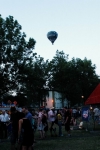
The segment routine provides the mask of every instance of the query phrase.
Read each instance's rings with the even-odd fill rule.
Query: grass
[[[100,150],[100,132],[92,132],[84,130],[72,130],[71,133],[72,136],[69,138],[70,137],[66,137],[66,133],[63,128],[63,130],[64,136],[62,137],[55,137],[51,138],[49,134],[48,137],[46,140],[41,140],[37,141],[37,143],[34,148],[34,149],[39,150]]]
[[[63,129],[63,135],[65,136],[61,137],[50,137],[49,131],[47,134],[47,138],[44,140],[39,140],[39,135],[38,131],[36,132],[35,137],[37,142],[34,147],[35,150],[100,150],[100,125],[96,125],[95,129],[97,130],[93,131],[91,129],[93,128],[89,128],[89,131],[83,130],[72,130],[71,133],[72,136],[70,137],[66,137],[67,134],[66,133],[64,130],[64,126]],[[10,143],[11,142],[7,141],[3,143],[0,143],[0,150],[10,150]],[[84,125],[87,127],[87,124]]]
[[[65,132],[63,137],[51,137],[48,135],[47,139],[43,140],[39,140],[37,139],[39,134],[37,132],[37,138],[36,136],[37,142],[34,147],[35,150],[100,150],[100,132],[94,133],[92,133],[84,131],[72,131],[72,136],[69,138],[68,136],[67,138]],[[5,142],[0,144],[0,150],[10,150],[10,144],[9,142]]]
[[[44,141],[37,143],[37,145],[35,147],[36,150],[100,150],[100,138],[98,137],[84,137],[80,138],[73,138],[67,139],[65,138],[53,140],[48,141]]]

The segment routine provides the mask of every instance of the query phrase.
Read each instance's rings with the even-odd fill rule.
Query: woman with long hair
[[[33,140],[33,133],[32,126],[29,120],[30,119],[24,118],[22,119],[20,119],[19,122],[18,137],[18,142],[20,142],[20,137],[21,139],[22,150],[32,150]]]

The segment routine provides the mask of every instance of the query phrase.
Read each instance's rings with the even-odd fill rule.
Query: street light
[[[81,96],[82,100],[82,104],[84,105],[84,96],[83,95]]]
[[[84,96],[80,96],[83,98],[84,98]]]

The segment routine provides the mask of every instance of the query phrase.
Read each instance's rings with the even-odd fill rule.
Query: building
[[[66,99],[63,100],[61,93],[60,93],[56,91],[49,91],[49,93],[47,97],[46,98],[46,108],[49,108],[54,107],[56,109],[60,109],[64,106],[68,106],[68,100]]]

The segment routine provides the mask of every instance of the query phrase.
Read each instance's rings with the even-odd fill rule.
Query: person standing
[[[52,137],[54,132],[55,136],[57,136],[56,131],[56,127],[54,127],[55,123],[56,114],[55,111],[54,106],[53,109],[52,107],[50,111],[49,109],[48,115],[48,119],[50,132],[50,133]]]
[[[7,124],[8,124],[10,120],[9,116],[4,109],[3,111],[2,109],[2,114],[0,115],[1,127],[1,139],[5,138],[6,140],[7,138]],[[3,135],[4,135],[4,136],[3,137]]]
[[[29,119],[30,123],[32,123],[32,115],[29,111],[27,106],[23,106],[22,108],[22,112],[25,114],[25,118]]]
[[[75,119],[77,116],[77,110],[78,109],[74,108],[72,110],[72,115]]]
[[[18,111],[17,111],[15,107],[11,107],[10,111],[11,113],[10,118],[10,122],[12,126],[11,137],[11,150],[16,150],[16,146],[15,148],[16,143],[18,140],[18,123],[21,118],[23,118],[23,113]],[[18,143],[17,148],[20,148],[21,145],[19,144]]]
[[[30,120],[25,117],[19,120],[18,137],[18,141],[20,144],[20,137],[22,136],[21,144],[22,148],[22,150],[32,150],[33,140],[33,133],[32,126]]]
[[[44,133],[44,139],[46,136],[46,134],[48,130],[48,124],[47,119],[48,117],[45,109],[44,111],[43,109],[42,114],[42,121]]]
[[[99,109],[96,105],[93,111],[94,115],[94,121],[100,122],[99,121]]]
[[[64,121],[65,127],[65,131],[67,131],[68,135],[69,138],[71,136],[70,131],[70,126],[71,118],[71,114],[69,110],[68,111],[67,107],[64,107]]]
[[[42,122],[42,118],[43,112],[42,114],[42,109],[40,107],[38,115],[38,119],[37,128],[40,134],[40,139],[43,139],[44,137],[44,127]]]
[[[56,115],[58,122],[59,132],[59,136],[63,136],[62,131],[62,121],[63,119],[62,114],[60,108],[57,112],[57,115]]]
[[[32,127],[33,125],[32,126],[33,121],[33,117],[29,110],[28,111],[28,107],[27,106],[23,106],[22,109],[22,111],[25,115],[24,119],[25,118],[27,118],[30,122]],[[35,141],[34,138],[34,129],[32,129],[33,137],[33,146]]]

